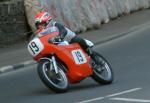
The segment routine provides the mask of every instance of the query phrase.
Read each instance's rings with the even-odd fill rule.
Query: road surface
[[[36,65],[29,66],[18,70],[0,75],[0,103],[150,103],[150,89],[149,91],[150,83],[150,45],[149,47],[150,41],[150,26],[147,26],[140,29],[130,33],[127,35],[122,37],[96,46],[95,50],[103,55],[110,63],[114,71],[115,77],[114,82],[110,85],[100,85],[95,82],[89,78],[76,85],[71,85],[69,90],[67,93],[57,94],[46,88],[40,80],[37,74]]]

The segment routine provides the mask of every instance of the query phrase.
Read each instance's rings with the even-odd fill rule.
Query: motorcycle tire
[[[57,93],[59,93],[66,92],[68,89],[69,84],[68,79],[64,71],[64,66],[62,66],[62,64],[57,62],[57,66],[59,73],[57,74],[50,70],[50,62],[48,60],[44,59],[42,59],[39,63],[37,69],[39,76],[42,81],[48,88]]]
[[[91,77],[97,82],[101,84],[105,84],[104,85],[112,83],[112,82],[114,78],[113,71],[110,65],[106,59],[101,55],[98,53],[94,51],[93,52],[92,60],[94,64],[95,63],[94,65],[93,63],[93,75]],[[103,72],[106,72],[104,76],[103,77]],[[94,66],[95,64],[95,68]]]

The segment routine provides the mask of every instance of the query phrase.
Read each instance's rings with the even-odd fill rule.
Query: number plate
[[[33,57],[37,56],[44,48],[43,44],[42,43],[39,38],[36,38],[32,40],[28,45],[28,50]]]
[[[82,64],[83,64],[87,62],[87,60],[83,52],[81,52],[83,51],[79,49],[77,50],[73,50],[72,53],[75,63],[79,65]]]

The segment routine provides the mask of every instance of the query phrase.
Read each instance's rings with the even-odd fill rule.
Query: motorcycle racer
[[[82,48],[82,49],[86,51],[89,46],[87,45],[84,39],[79,37],[73,32],[69,29],[61,24],[56,22],[51,16],[48,12],[40,12],[36,14],[35,17],[35,24],[37,31],[38,34],[43,35],[48,34],[50,32],[50,28],[53,27],[57,27],[57,28],[59,31],[59,37],[61,40],[65,40],[69,42],[70,43],[79,43],[79,44]]]
[[[75,33],[70,30],[66,27],[58,23],[53,20],[49,13],[45,12],[39,12],[35,17],[35,25],[37,29],[37,32],[32,35],[32,39],[29,43],[27,47],[29,52],[33,58],[38,64],[37,68],[38,74],[43,83],[50,89],[58,93],[66,92],[69,88],[69,84],[73,84],[78,83],[88,77],[92,77],[92,79],[98,83],[103,84],[108,84],[112,83],[113,79],[113,72],[111,67],[107,60],[100,54],[92,49],[94,45],[91,41],[77,37]],[[71,43],[76,42],[80,44],[81,45],[73,44],[68,44],[68,42]],[[64,41],[60,39],[65,39],[65,41]]]

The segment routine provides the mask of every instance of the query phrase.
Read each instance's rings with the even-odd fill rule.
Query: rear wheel
[[[97,82],[101,84],[108,84],[112,83],[113,79],[113,73],[112,69],[110,65],[105,58],[96,52],[93,52],[92,61],[93,73],[92,78]]]
[[[66,92],[68,90],[68,86],[69,84],[68,79],[64,71],[63,70],[65,69],[63,65],[59,63],[57,63],[58,73],[57,75],[53,69],[52,69],[53,67],[49,60],[44,60],[44,59],[40,61],[37,70],[38,68],[38,73],[40,78],[45,85],[49,88],[55,92]]]

